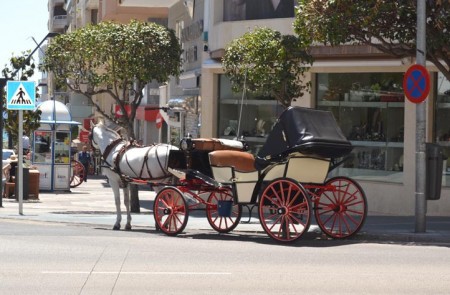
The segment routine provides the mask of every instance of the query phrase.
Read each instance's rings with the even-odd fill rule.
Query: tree
[[[3,77],[9,80],[14,80],[19,76],[19,81],[26,81],[34,75],[35,65],[31,58],[29,58],[29,52],[22,52],[22,55],[11,57],[9,66],[6,65],[2,72]],[[7,117],[4,122],[4,127],[7,132],[12,138],[12,143],[16,145],[21,137],[18,133],[18,111],[14,110],[6,110],[6,96],[2,97],[4,109],[7,115]],[[40,109],[35,111],[23,111],[23,131],[27,134],[31,134],[32,132],[40,127],[40,117],[41,113]],[[36,88],[36,97],[39,98],[38,88]]]
[[[293,99],[303,96],[305,91],[309,90],[309,83],[302,83],[304,74],[312,63],[312,58],[306,49],[304,42],[295,36],[291,35],[283,35],[279,32],[268,28],[256,28],[254,31],[246,33],[239,38],[232,41],[226,49],[223,59],[223,66],[226,74],[230,79],[232,85],[233,91],[238,92],[243,91],[244,88],[250,92],[259,92],[276,99],[285,107],[290,106]]]
[[[363,44],[372,46],[385,53],[398,57],[416,56],[416,0],[402,0],[398,1],[384,0],[368,0],[364,1],[346,0],[299,0],[294,27],[297,34],[303,38],[325,44],[335,45],[342,44]],[[426,5],[426,30],[427,60],[431,62],[450,80],[450,0],[427,0]]]
[[[56,36],[48,47],[42,68],[55,74],[56,83],[66,85],[70,90],[85,96],[103,116],[115,122],[124,127],[130,137],[136,139],[133,128],[136,111],[143,98],[143,90],[146,84],[152,81],[163,83],[167,81],[170,76],[179,76],[181,67],[181,56],[182,50],[173,30],[168,29],[160,25],[133,20],[128,24],[120,24],[112,22],[102,22],[97,25],[88,26],[67,34]],[[120,108],[123,115],[119,120],[113,113],[103,109],[93,99],[94,95],[108,94]],[[136,186],[131,186],[131,212],[140,212],[138,193]],[[126,109],[126,105],[130,105],[130,113]]]
[[[133,20],[128,24],[120,24],[112,22],[102,22],[97,25],[88,26],[67,34],[56,36],[48,47],[43,65],[44,69],[53,72],[57,83],[66,85],[72,91],[86,96],[88,99],[103,116],[119,124],[125,128],[131,138],[135,138],[133,126],[137,108],[140,104],[143,97],[143,90],[146,84],[154,80],[160,83],[166,82],[170,76],[178,76],[181,68],[181,48],[174,32],[160,25]],[[119,107],[123,115],[120,119],[116,118],[114,113],[104,110],[93,100],[93,96],[106,93],[110,95]],[[130,105],[130,114],[126,110],[126,105]]]

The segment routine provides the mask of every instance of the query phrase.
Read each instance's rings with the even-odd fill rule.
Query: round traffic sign
[[[408,69],[404,76],[403,82],[403,86],[404,92],[409,101],[413,103],[420,103],[424,101],[428,96],[430,89],[430,77],[428,72],[425,67],[421,65],[415,64],[408,68]]]

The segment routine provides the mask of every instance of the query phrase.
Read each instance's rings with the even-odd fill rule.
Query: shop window
[[[450,114],[450,81],[444,77],[443,73],[438,73],[437,84],[436,117],[435,124],[436,142],[440,144],[444,148],[444,157],[450,157],[450,126],[449,122]],[[450,186],[450,159],[444,160],[443,170],[445,177],[442,184],[444,186]]]
[[[56,137],[55,144],[55,163],[58,164],[66,164],[70,163],[70,133],[68,132],[56,132],[55,137]]]
[[[51,148],[52,140],[52,132],[50,131],[35,131],[34,134],[34,138],[33,159],[33,163],[44,163],[51,164],[52,162]]]
[[[222,138],[234,138],[243,136],[250,147],[251,152],[256,154],[265,142],[268,134],[276,120],[284,109],[275,99],[262,95],[252,95],[248,93],[242,99],[242,93],[232,93],[231,86],[229,79],[224,75],[220,75],[219,86],[219,109],[218,136]],[[241,110],[242,105],[242,115],[239,123],[239,118]]]
[[[402,183],[403,179],[403,153],[404,119],[404,95],[402,87],[403,73],[320,73],[316,77],[317,108],[332,111],[344,134],[352,143],[354,149],[347,159],[334,173],[362,179]]]

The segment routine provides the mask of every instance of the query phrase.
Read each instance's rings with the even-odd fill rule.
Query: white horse
[[[92,146],[100,151],[104,165],[110,167],[102,169],[103,173],[108,179],[114,194],[117,218],[113,228],[115,230],[119,230],[121,221],[120,194],[120,188],[123,188],[124,198],[124,202],[127,213],[127,222],[125,228],[127,230],[131,230],[130,200],[127,184],[133,180],[150,181],[157,181],[162,183],[169,180],[172,176],[167,170],[170,150],[179,150],[174,146],[166,144],[160,144],[148,146],[139,146],[132,144],[124,139],[115,131],[106,126],[101,121],[95,125],[91,126],[91,132],[90,137]]]

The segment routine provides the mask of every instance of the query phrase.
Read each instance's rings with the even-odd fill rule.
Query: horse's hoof
[[[113,230],[120,230],[120,226],[115,225],[113,228]]]
[[[130,231],[131,231],[132,228],[131,225],[126,225],[125,228],[125,230]]]

